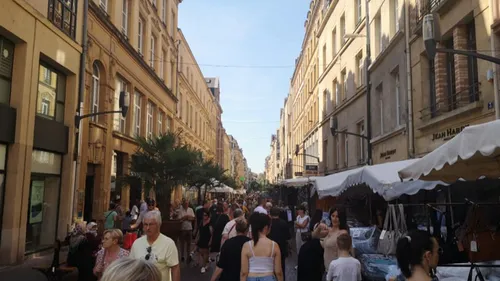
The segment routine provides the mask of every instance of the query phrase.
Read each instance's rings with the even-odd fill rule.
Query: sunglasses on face
[[[146,260],[148,260],[152,257],[151,256],[152,249],[150,245],[146,250],[147,250],[147,255],[145,257]]]

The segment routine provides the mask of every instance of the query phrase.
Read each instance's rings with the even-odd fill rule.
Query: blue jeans
[[[254,277],[247,277],[247,281],[276,281],[276,279],[274,275],[268,275],[270,276]]]

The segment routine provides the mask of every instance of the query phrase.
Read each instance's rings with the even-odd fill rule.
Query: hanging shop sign
[[[462,131],[465,127],[469,126],[469,124],[458,127],[450,128],[449,128],[445,130],[435,133],[432,134],[432,141],[443,140],[443,141],[447,141],[451,139]]]
[[[308,176],[316,176],[318,173],[318,165],[305,165],[305,175]]]

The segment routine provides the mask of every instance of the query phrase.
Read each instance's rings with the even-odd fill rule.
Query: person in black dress
[[[324,250],[320,243],[320,239],[325,237],[328,233],[328,229],[326,225],[321,223],[312,233],[312,239],[306,242],[300,249],[298,256],[297,281],[322,281],[325,270],[324,265]]]
[[[280,209],[276,207],[273,207],[270,213],[272,221],[271,222],[272,227],[268,236],[269,238],[278,244],[281,252],[281,256],[283,275],[283,279],[286,280],[285,270],[286,268],[285,264],[286,258],[289,255],[288,250],[288,242],[291,238],[291,234],[289,230],[288,225],[286,221],[280,218]]]
[[[220,251],[222,235],[225,226],[230,220],[229,216],[228,214],[224,212],[223,204],[222,203],[218,203],[217,208],[217,212],[218,214],[215,223],[211,222],[213,223],[213,233],[212,242],[210,250],[211,253],[219,253]]]
[[[204,210],[202,223],[199,227],[197,246],[199,248],[199,252],[201,257],[201,273],[205,273],[208,267],[209,249],[211,244],[213,228],[212,228],[210,220],[210,214],[208,210]]]
[[[228,239],[221,248],[220,257],[215,270],[214,274],[212,276],[211,281],[229,281],[240,280],[241,260],[241,255],[242,249],[244,244],[250,240],[247,235],[248,233],[248,224],[245,218],[242,217],[236,220],[235,227],[238,236]]]

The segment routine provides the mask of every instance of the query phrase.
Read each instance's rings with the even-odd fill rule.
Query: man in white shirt
[[[260,197],[262,198],[259,198],[259,206],[257,206],[254,210],[254,212],[256,212],[268,215],[268,212],[265,207],[266,203],[266,199],[264,197]]]
[[[243,211],[240,209],[235,209],[233,213],[234,219],[230,221],[226,224],[222,233],[221,248],[224,243],[227,240],[236,236],[237,234],[236,227],[235,229],[236,224],[236,220],[239,219],[243,218]]]
[[[177,216],[182,222],[181,227],[181,231],[179,239],[179,244],[181,255],[181,261],[183,262],[185,259],[185,254],[190,258],[193,227],[193,223],[195,216],[193,209],[189,207],[187,199],[183,199],[180,207],[177,211]]]
[[[181,281],[180,274],[180,268],[178,258],[178,252],[174,241],[170,238],[160,233],[160,229],[162,220],[160,212],[156,211],[149,211],[144,215],[143,228],[145,235],[139,238],[133,243],[129,257],[136,259],[143,259],[151,262],[155,264],[161,273],[162,277],[161,281]]]
[[[359,261],[351,256],[350,253],[352,246],[352,241],[351,237],[347,234],[342,234],[337,237],[337,245],[338,249],[339,257],[330,263],[326,279],[326,281],[362,281],[361,272],[361,266]]]

